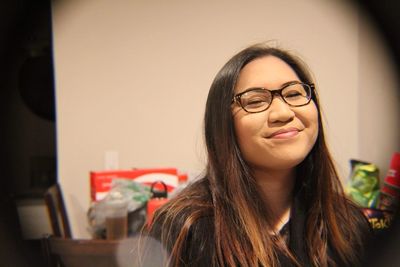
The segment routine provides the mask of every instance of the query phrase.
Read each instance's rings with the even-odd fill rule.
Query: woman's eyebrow
[[[298,80],[292,80],[287,82],[286,82],[281,85],[280,88],[284,87],[293,83],[297,83],[302,81]]]
[[[291,80],[286,82],[285,82],[281,84],[278,88],[269,88],[261,86],[254,86],[247,88],[246,88],[240,92],[248,91],[247,90],[255,88],[263,88],[269,90],[278,90],[284,87],[293,83],[303,82],[299,80]]]

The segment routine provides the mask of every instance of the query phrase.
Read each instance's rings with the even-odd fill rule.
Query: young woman
[[[168,253],[167,266],[357,266],[362,255],[363,245],[370,232],[368,223],[359,210],[345,198],[336,170],[326,145],[317,94],[314,82],[304,63],[298,58],[283,50],[260,44],[245,49],[229,60],[216,76],[208,95],[205,114],[205,138],[208,155],[208,163],[205,176],[192,184],[156,212],[150,235],[161,241]]]

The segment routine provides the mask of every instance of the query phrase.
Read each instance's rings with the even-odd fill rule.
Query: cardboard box
[[[116,170],[108,171],[90,171],[90,177],[91,199],[93,201],[98,201],[104,198],[110,189],[111,185],[113,179],[133,179],[136,181],[150,186],[153,182],[158,181],[162,181],[166,184],[168,192],[170,192],[175,189],[178,185],[178,173],[176,168],[149,168],[147,169]],[[164,188],[156,187],[156,189],[162,189]]]

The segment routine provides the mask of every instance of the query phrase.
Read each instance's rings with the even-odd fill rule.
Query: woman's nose
[[[288,104],[280,97],[275,96],[269,108],[269,117],[268,119],[270,123],[277,122],[286,122],[290,121],[294,118],[295,114],[294,112]]]

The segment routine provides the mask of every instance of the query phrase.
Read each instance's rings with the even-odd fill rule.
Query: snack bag
[[[345,192],[348,197],[361,207],[366,208],[376,208],[378,203],[380,190],[379,181],[379,170],[376,165],[369,163],[356,160],[351,160],[352,172],[348,183],[345,188]]]

